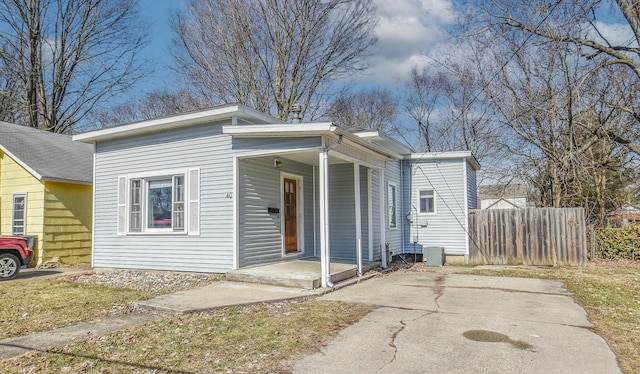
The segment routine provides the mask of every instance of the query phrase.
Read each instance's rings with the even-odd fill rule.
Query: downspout
[[[401,192],[401,208],[403,211],[405,204],[404,205],[405,198],[405,173],[404,160],[400,160],[401,180],[401,187],[402,185]],[[403,213],[401,217],[402,225],[402,253],[405,254],[405,230],[407,223],[406,215]]]
[[[361,215],[360,172],[360,165],[356,162],[354,165],[354,196],[356,233],[356,246],[357,268],[357,276],[363,276],[362,261],[362,228]]]

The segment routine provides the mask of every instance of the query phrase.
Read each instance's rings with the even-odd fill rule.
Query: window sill
[[[188,236],[190,235],[186,232],[153,231],[149,232],[145,232],[130,232],[122,234],[119,235],[121,236]],[[196,234],[191,234],[192,237]]]

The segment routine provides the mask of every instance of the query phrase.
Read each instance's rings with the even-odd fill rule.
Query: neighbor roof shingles
[[[93,166],[93,145],[74,141],[71,136],[47,132],[29,127],[17,125],[0,121],[0,149],[14,156],[17,162],[25,165],[39,175],[40,179],[44,180],[88,184],[92,184]]]

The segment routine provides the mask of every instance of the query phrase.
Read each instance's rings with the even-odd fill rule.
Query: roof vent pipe
[[[301,105],[299,104],[293,104],[291,107],[291,111],[292,115],[291,120],[292,118],[292,123],[297,124],[301,123],[302,118],[301,111]]]

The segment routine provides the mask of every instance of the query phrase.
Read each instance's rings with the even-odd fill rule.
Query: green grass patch
[[[150,293],[96,285],[85,285],[69,281],[48,279],[44,280],[14,281],[0,283],[0,298],[3,302],[3,306],[0,310],[0,339],[8,338],[36,332],[45,331],[89,320],[110,314],[127,312],[132,302],[150,297]]]
[[[151,373],[251,372],[256,373],[289,372],[296,358],[319,349],[336,336],[340,330],[354,323],[372,310],[372,306],[310,300],[299,300],[224,309],[205,313],[168,317],[140,326],[132,327],[107,336],[91,338],[85,342],[58,347],[46,352],[30,353],[15,359],[0,361],[0,373],[44,372],[123,373]]]
[[[519,268],[495,270],[475,270],[472,274],[536,278],[563,281],[576,300],[587,312],[596,332],[605,339],[616,355],[621,368],[626,373],[640,373],[640,315],[640,267],[609,264],[604,266],[589,266],[581,268],[571,267],[547,268]]]

